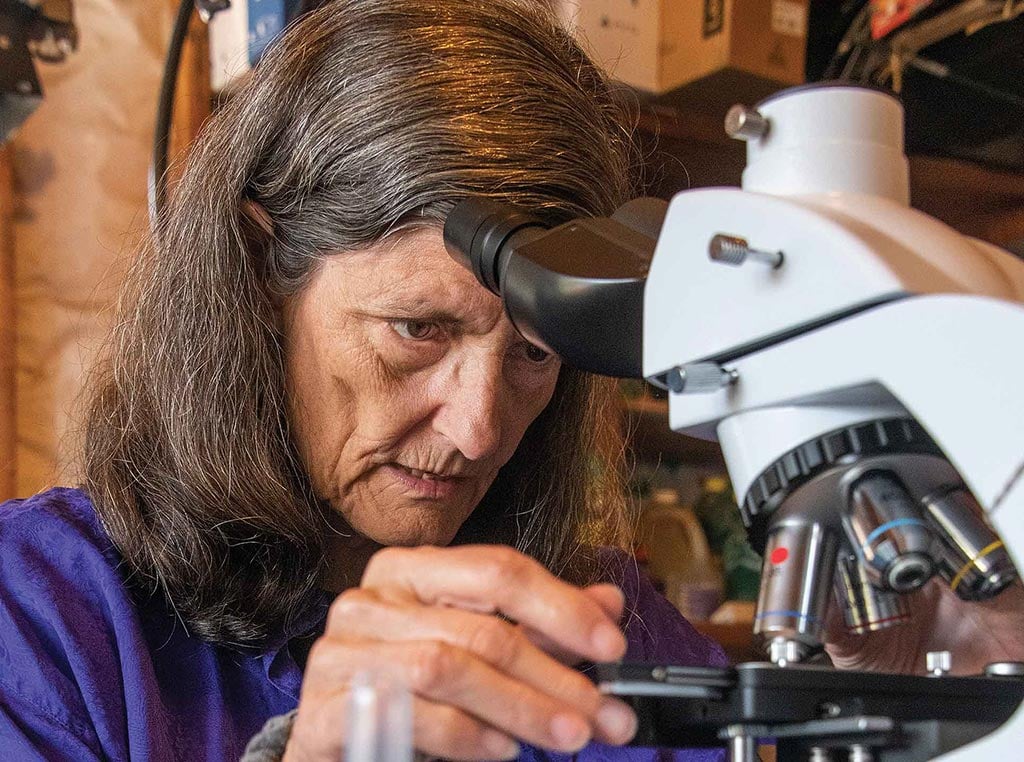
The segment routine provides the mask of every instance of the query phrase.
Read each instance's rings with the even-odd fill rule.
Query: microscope
[[[835,600],[850,632],[870,635],[908,620],[907,597],[934,579],[966,602],[993,599],[1015,584],[1024,533],[1024,261],[910,208],[902,105],[889,93],[836,82],[785,90],[752,108],[734,106],[726,120],[726,131],[748,144],[742,187],[682,191],[667,204],[654,198],[631,201],[609,218],[577,220],[551,228],[528,212],[481,199],[464,200],[446,219],[447,249],[504,301],[506,312],[522,335],[579,368],[607,375],[642,377],[668,391],[669,427],[683,434],[719,441],[751,540],[765,557],[754,627],[767,659],[724,669],[642,664],[605,665],[599,679],[603,690],[632,700],[642,720],[637,745],[726,747],[732,762],[754,762],[759,739],[775,743],[779,760],[913,762],[939,758],[953,762],[1019,758],[1024,740],[1024,663],[992,663],[979,675],[954,674],[956,653],[931,653],[920,674],[884,674],[819,665],[826,612]]]

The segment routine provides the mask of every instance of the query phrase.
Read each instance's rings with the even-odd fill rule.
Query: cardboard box
[[[804,81],[808,7],[810,0],[579,0],[572,16],[577,34],[592,56],[617,79],[639,89],[660,94],[726,68],[732,68],[785,84],[797,84]]]

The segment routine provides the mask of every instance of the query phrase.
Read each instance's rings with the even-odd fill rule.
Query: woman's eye
[[[421,341],[429,339],[435,336],[439,328],[437,324],[425,321],[405,320],[390,321],[392,328],[403,338],[415,341]]]
[[[525,344],[525,356],[531,361],[535,363],[542,363],[552,356],[546,351],[532,344]]]

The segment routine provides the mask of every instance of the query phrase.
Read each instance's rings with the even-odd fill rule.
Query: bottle
[[[702,495],[695,503],[695,511],[707,536],[712,552],[722,557],[727,596],[729,600],[755,601],[758,597],[762,564],[761,556],[750,546],[741,515],[727,480],[720,476],[712,476],[704,479]]]
[[[674,489],[663,488],[655,490],[646,504],[640,520],[640,544],[646,551],[649,574],[656,586],[661,585],[665,595],[689,620],[706,620],[722,602],[724,590],[722,575],[717,561],[712,554],[702,528],[693,510],[679,503],[678,494]]]

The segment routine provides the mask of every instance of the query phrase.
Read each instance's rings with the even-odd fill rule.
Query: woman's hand
[[[618,626],[623,604],[620,590],[607,584],[578,589],[554,577],[536,562],[501,545],[450,548],[384,549],[371,558],[360,587],[342,593],[332,605],[324,635],[314,645],[309,656],[297,715],[285,756],[286,762],[336,761],[342,757],[349,681],[361,670],[389,669],[405,677],[413,694],[414,744],[419,752],[451,759],[511,759],[518,753],[517,740],[566,753],[578,750],[593,738],[613,745],[628,742],[636,731],[636,716],[623,702],[601,695],[589,680],[568,665],[584,660],[599,662],[622,658],[627,644]]]
[[[1024,661],[1024,589],[1018,581],[994,599],[983,602],[963,602],[940,580],[933,580],[921,590],[908,596],[909,622],[882,631],[861,636],[846,634],[838,607],[834,606],[830,616],[827,650],[835,665],[842,668],[910,674],[925,672],[928,651],[950,651],[953,657],[952,672],[956,674],[978,674],[992,661]]]

